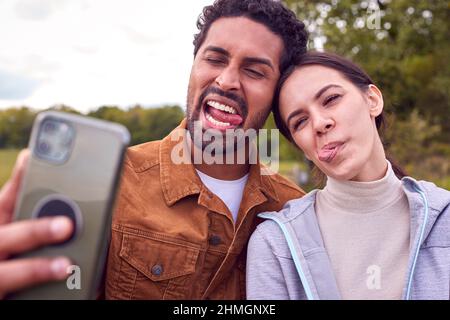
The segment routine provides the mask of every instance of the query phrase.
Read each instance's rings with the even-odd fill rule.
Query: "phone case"
[[[76,224],[75,232],[71,239],[62,244],[51,245],[19,256],[22,257],[48,257],[65,256],[71,259],[75,267],[68,271],[69,280],[48,283],[14,294],[11,299],[92,299],[96,297],[96,291],[102,279],[109,241],[113,207],[121,171],[123,157],[130,140],[129,132],[121,125],[91,118],[53,111],[39,113],[34,123],[29,145],[31,151],[30,160],[26,169],[15,211],[16,220],[35,219],[43,216],[65,214]],[[62,161],[50,161],[42,157],[42,150],[46,150],[45,143],[38,144],[39,135],[46,128],[42,128],[43,123],[57,123],[62,131],[72,130],[65,143],[70,144],[69,150]],[[60,139],[61,135],[49,136],[47,140]]]

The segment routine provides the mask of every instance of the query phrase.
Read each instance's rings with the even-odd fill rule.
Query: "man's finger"
[[[71,264],[70,260],[63,257],[51,259],[42,258],[28,259],[19,259],[0,262],[0,299],[4,298],[7,294],[18,291],[37,284],[52,281],[65,279],[68,275],[68,268]]]
[[[60,242],[69,238],[73,231],[73,226],[72,222],[69,218],[61,216],[62,217],[46,218],[20,221],[0,226],[0,256],[3,257],[31,250],[44,245]]]
[[[18,156],[11,176],[9,180],[3,187],[0,191],[0,225],[11,221],[12,215],[14,211],[15,204],[23,174],[30,155],[29,149],[25,149],[20,152]]]

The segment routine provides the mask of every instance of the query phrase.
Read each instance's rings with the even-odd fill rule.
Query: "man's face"
[[[193,138],[194,121],[200,121],[203,131],[210,129],[218,130],[224,134],[226,130],[245,129],[261,129],[270,111],[275,88],[279,77],[279,65],[284,46],[281,38],[272,32],[264,25],[243,17],[229,17],[216,20],[211,26],[203,43],[199,49],[193,63],[189,82],[187,108],[188,128]]]

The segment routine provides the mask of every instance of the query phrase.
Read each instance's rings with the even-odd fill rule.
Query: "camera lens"
[[[47,142],[43,141],[38,144],[38,149],[39,153],[46,155],[47,154],[50,152],[50,146]]]
[[[51,133],[55,131],[56,127],[55,123],[51,121],[47,121],[44,125],[44,132],[47,133]]]
[[[35,155],[42,160],[46,162],[60,164],[65,162],[69,157],[75,135],[74,129],[70,124],[58,119],[46,118],[40,125],[34,149]]]

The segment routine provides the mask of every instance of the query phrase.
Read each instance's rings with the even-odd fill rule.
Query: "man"
[[[151,142],[130,148],[126,156],[119,195],[114,216],[105,285],[105,298],[110,299],[245,299],[245,254],[247,241],[256,224],[256,214],[265,211],[280,210],[285,202],[303,195],[303,191],[279,175],[263,175],[261,164],[250,164],[248,152],[244,162],[175,161],[176,155],[175,149],[186,144],[190,160],[195,160],[196,152],[204,155],[213,142],[226,149],[212,151],[213,157],[241,151],[235,140],[231,147],[213,140],[198,142],[196,128],[200,128],[200,134],[212,132],[216,139],[239,129],[261,129],[269,113],[278,79],[294,57],[306,51],[307,36],[303,24],[296,19],[294,14],[278,2],[267,0],[218,0],[211,6],[205,7],[198,21],[199,32],[194,39],[194,59],[189,82],[187,104],[187,118],[168,136],[160,141]]]

